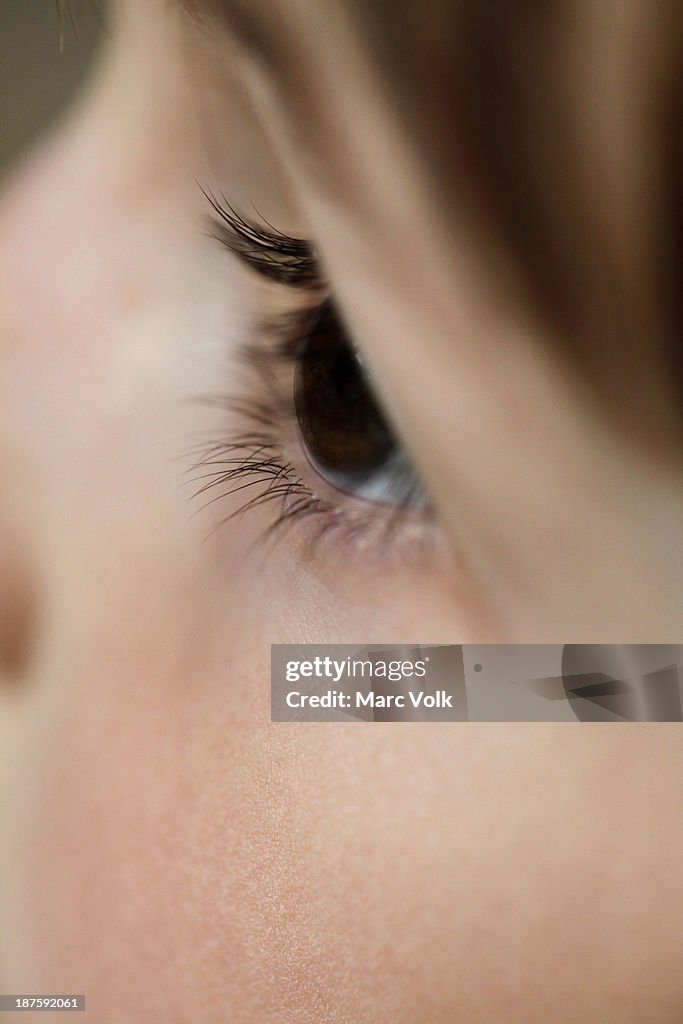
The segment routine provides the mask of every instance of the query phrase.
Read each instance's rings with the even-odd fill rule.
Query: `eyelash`
[[[250,223],[227,203],[202,189],[213,211],[210,235],[260,276],[296,291],[299,308],[293,313],[265,318],[253,339],[238,351],[239,362],[247,377],[240,394],[208,396],[202,402],[238,418],[239,426],[233,431],[200,439],[190,452],[192,462],[188,472],[191,483],[198,484],[191,499],[202,502],[196,512],[247,491],[246,500],[211,527],[208,537],[237,517],[262,506],[273,506],[274,519],[257,537],[259,547],[306,523],[304,551],[313,556],[325,541],[334,542],[335,550],[370,549],[384,556],[399,538],[412,542],[400,548],[418,548],[422,557],[431,514],[429,508],[414,509],[410,494],[396,506],[374,504],[340,494],[338,502],[320,496],[304,478],[287,451],[286,434],[297,435],[292,378],[312,324],[331,296],[310,243],[285,235],[268,224],[267,228]],[[289,390],[282,389],[282,376],[289,380]],[[318,490],[329,487],[320,480]]]

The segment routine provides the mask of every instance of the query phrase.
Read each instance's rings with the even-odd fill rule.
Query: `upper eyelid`
[[[272,226],[249,221],[246,217],[233,208],[222,196],[221,202],[211,193],[202,188],[203,193],[217,216],[212,219],[212,235],[243,262],[262,277],[293,288],[317,291],[324,289],[326,284],[312,243],[305,239],[293,237],[279,231]]]

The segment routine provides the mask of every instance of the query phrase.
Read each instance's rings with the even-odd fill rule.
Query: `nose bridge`
[[[60,260],[56,238],[59,233],[55,216],[50,225],[46,196],[53,195],[58,184],[51,173],[50,156],[42,151],[21,165],[0,189],[0,684],[12,685],[24,674],[34,643],[34,630],[39,602],[37,582],[38,546],[38,520],[45,504],[45,490],[40,471],[41,451],[47,443],[46,426],[40,415],[41,389],[50,387],[45,355],[58,344],[59,329],[55,288]]]
[[[21,320],[21,312],[23,288],[19,287],[23,243],[21,239],[19,210],[20,198],[10,186],[0,198],[0,482],[0,630],[0,684],[11,682],[16,678],[22,666],[27,645],[27,609],[29,604],[26,566],[28,545],[22,517],[22,499],[25,495],[25,470],[22,466],[22,424],[19,415],[22,385],[19,369],[23,357],[22,348],[25,343],[25,334]]]

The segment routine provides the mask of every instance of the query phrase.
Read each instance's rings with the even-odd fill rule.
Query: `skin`
[[[668,461],[625,441],[556,361],[527,319],[493,294],[472,251],[441,223],[418,165],[336,4],[325,8],[349,80],[335,89],[329,40],[297,4],[272,10],[299,56],[298,73],[327,115],[327,131],[304,133],[308,108],[236,40],[195,29],[162,2],[122,2],[100,70],[73,116],[9,182],[0,212],[0,465],[0,632],[4,664],[0,694],[0,988],[7,992],[85,992],[92,1021],[312,1022],[672,1022],[680,1019],[683,888],[680,875],[683,761],[678,726],[447,725],[295,726],[269,723],[268,664],[270,642],[674,642],[681,603],[681,477]],[[292,533],[256,562],[246,549],[268,522],[267,509],[233,520],[204,542],[222,509],[193,516],[183,479],[188,445],[198,431],[230,428],[229,413],[203,408],[195,396],[236,386],[230,355],[279,298],[205,236],[206,206],[197,179],[245,209],[251,201],[280,229],[313,238],[401,436],[433,494],[448,560],[321,548],[310,558]]]

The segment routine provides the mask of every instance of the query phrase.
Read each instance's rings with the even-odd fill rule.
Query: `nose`
[[[29,482],[31,476],[30,429],[28,424],[31,395],[27,370],[32,365],[32,373],[40,374],[40,366],[30,344],[31,318],[26,312],[40,304],[39,284],[35,277],[32,283],[28,239],[33,238],[35,227],[30,217],[31,197],[25,186],[23,172],[14,183],[7,184],[0,198],[0,686],[13,688],[25,676],[34,643],[34,629],[37,601],[31,564],[30,522],[33,512],[32,506],[38,498]]]

